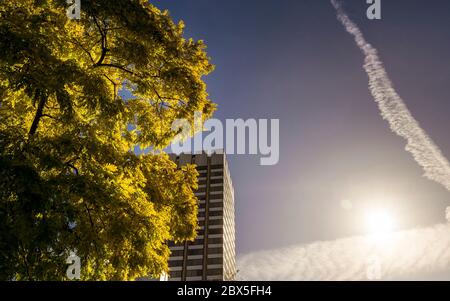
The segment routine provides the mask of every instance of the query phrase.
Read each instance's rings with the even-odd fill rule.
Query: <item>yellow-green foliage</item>
[[[81,259],[81,279],[86,280],[127,280],[146,275],[156,276],[167,269],[168,249],[165,241],[193,239],[196,231],[197,203],[193,192],[196,188],[197,174],[193,165],[178,170],[165,154],[136,155],[133,151],[136,146],[164,149],[176,134],[169,129],[173,120],[183,118],[193,121],[194,111],[202,111],[204,120],[209,118],[216,107],[208,98],[202,77],[212,70],[202,42],[183,39],[183,23],[175,24],[168,14],[141,0],[81,0],[81,20],[70,20],[66,14],[66,0],[2,0],[0,9],[0,279],[37,280],[66,279],[66,259],[72,249]],[[125,88],[129,94],[126,98],[119,92]]]

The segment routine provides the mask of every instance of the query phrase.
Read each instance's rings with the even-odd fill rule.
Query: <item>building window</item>
[[[217,219],[213,220],[209,220],[208,224],[211,225],[223,225],[223,219]]]
[[[191,259],[187,261],[187,266],[198,266],[203,264],[203,259]]]
[[[171,256],[175,257],[176,256],[183,256],[184,252],[184,250],[174,250],[173,252],[172,250]]]
[[[218,208],[221,210],[217,210],[211,211],[209,212],[209,216],[223,216],[223,212],[222,209]]]
[[[169,267],[173,267],[182,266],[183,264],[183,260],[172,260],[174,261],[169,261]]]
[[[223,250],[222,248],[208,248],[208,254],[222,254]]]
[[[220,258],[208,258],[207,263],[208,265],[217,264],[223,264],[223,258],[219,257]]]
[[[223,199],[223,193],[219,192],[215,192],[214,194],[210,195],[210,198],[211,200],[216,199]]]
[[[200,270],[188,270],[187,269],[186,274],[187,277],[202,276],[202,272],[204,271]]]
[[[188,249],[188,255],[202,255],[203,253],[203,249]]]
[[[223,203],[219,202],[217,203],[211,203],[209,204],[209,208],[223,208]]]
[[[170,277],[173,278],[177,278],[181,277],[182,271],[171,271],[170,273]]]
[[[208,244],[222,244],[223,242],[223,238],[208,238]]]
[[[209,269],[211,270],[207,270],[207,275],[209,276],[222,275],[223,273],[223,269]]]
[[[217,229],[209,229],[209,234],[223,234],[223,228],[219,228]]]

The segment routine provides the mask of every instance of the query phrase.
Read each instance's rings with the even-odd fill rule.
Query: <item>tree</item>
[[[202,77],[212,70],[203,42],[183,39],[183,23],[174,24],[167,11],[162,12],[146,1],[130,0],[81,0],[81,19],[75,20],[68,19],[66,0],[3,0],[0,11],[0,279],[35,280],[66,280],[66,259],[73,250],[81,259],[81,280],[127,280],[146,275],[157,276],[168,269],[167,262],[170,252],[165,242],[189,240],[195,238],[197,223],[197,202],[193,192],[197,187],[197,174],[192,164],[180,169],[161,151],[167,146],[177,133],[170,130],[174,120],[183,118],[193,122],[194,111],[201,111],[204,120],[212,115],[215,105],[209,100]],[[148,148],[155,151],[138,154],[133,151],[135,147]]]

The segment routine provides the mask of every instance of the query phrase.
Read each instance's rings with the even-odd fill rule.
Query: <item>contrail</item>
[[[365,57],[365,61],[364,68],[369,78],[369,86],[371,93],[379,107],[383,119],[387,120],[392,131],[407,140],[406,150],[412,154],[415,160],[424,170],[424,176],[441,184],[448,190],[450,190],[450,164],[440,150],[422,128],[409,111],[401,97],[397,93],[394,88],[384,67],[382,62],[378,56],[377,51],[373,46],[366,41],[362,33],[358,27],[347,15],[342,8],[339,2],[335,0],[330,0],[337,12],[337,18],[343,25],[348,33],[353,36],[357,45],[363,53]]]
[[[353,280],[380,280],[403,279],[434,272],[444,271],[450,269],[450,224],[441,224],[432,227],[396,232],[381,242],[367,236],[358,236],[326,242],[317,242],[302,246],[297,246],[274,250],[262,251],[244,255],[238,258],[239,278],[243,280],[314,280],[323,281],[330,280],[334,281]]]

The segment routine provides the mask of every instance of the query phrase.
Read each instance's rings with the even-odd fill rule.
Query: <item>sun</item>
[[[393,231],[395,226],[394,220],[392,216],[388,211],[384,210],[372,210],[366,214],[366,221],[367,229],[370,235],[378,240],[382,240],[388,238]]]

